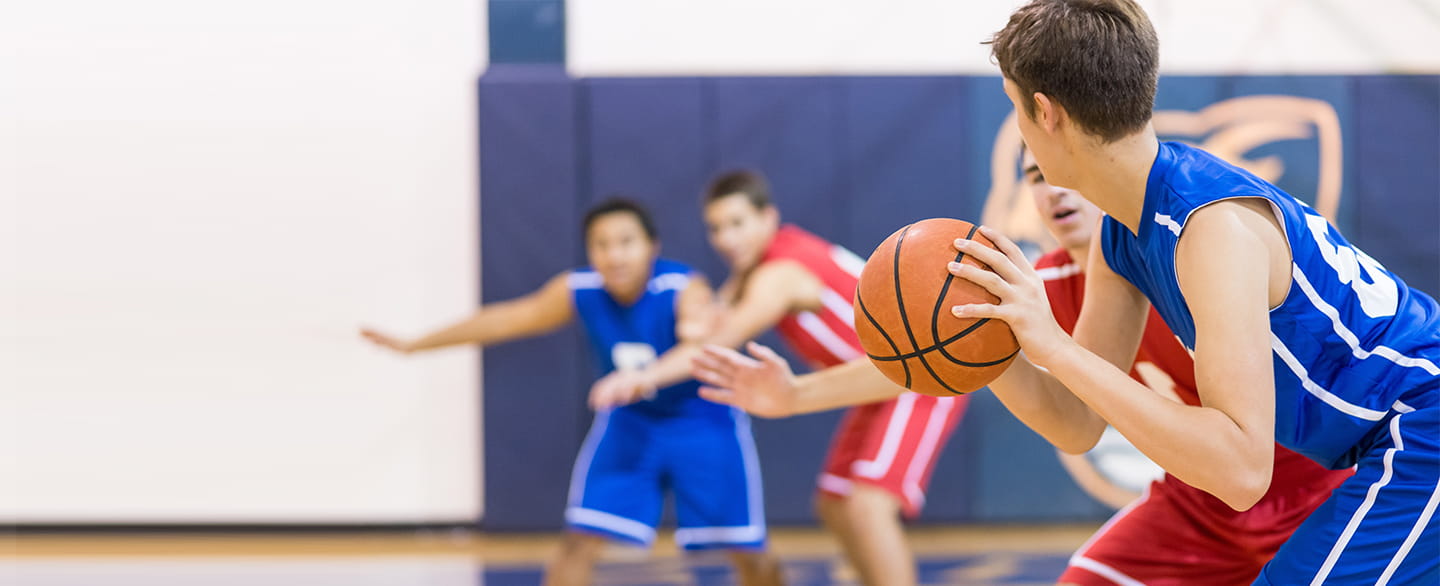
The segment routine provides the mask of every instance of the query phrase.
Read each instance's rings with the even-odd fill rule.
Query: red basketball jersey
[[[1152,387],[1167,383],[1178,397],[1187,404],[1199,406],[1200,400],[1196,388],[1193,359],[1152,306],[1131,376]],[[1073,332],[1083,300],[1085,281],[1079,266],[1064,249],[1057,249],[1041,257],[1035,264],[1037,273],[1043,280],[1052,310],[1058,323],[1068,332]],[[1274,474],[1270,490],[1265,498],[1269,499],[1321,487],[1328,492],[1339,480],[1351,475],[1351,470],[1332,471],[1278,444],[1275,448]],[[1167,484],[1184,486],[1210,501],[1217,511],[1236,513],[1218,499],[1171,478],[1167,478]],[[1147,369],[1143,363],[1153,364],[1159,372]]]
[[[791,224],[785,224],[780,227],[763,256],[761,262],[788,260],[801,264],[824,284],[821,295],[822,307],[816,310],[792,313],[783,318],[775,328],[787,345],[816,369],[840,364],[864,356],[853,322],[853,301],[864,260],[847,250]]]

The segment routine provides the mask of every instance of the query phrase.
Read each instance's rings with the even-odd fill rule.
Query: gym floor
[[[456,529],[349,533],[238,534],[217,532],[169,533],[61,533],[10,535],[0,540],[0,583],[30,586],[180,586],[298,585],[315,586],[515,586],[540,584],[544,563],[558,545],[557,535],[487,534]],[[916,527],[908,532],[918,559],[920,583],[930,585],[1052,585],[1070,555],[1097,527],[1090,525]],[[734,583],[723,555],[678,553],[669,534],[664,534],[653,549],[612,547],[596,570],[596,585],[717,585]],[[782,558],[789,584],[808,586],[856,584],[854,573],[841,561],[836,544],[818,529],[772,529],[772,547]]]

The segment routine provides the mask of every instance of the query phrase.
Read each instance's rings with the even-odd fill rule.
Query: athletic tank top
[[[814,368],[818,369],[843,363],[864,356],[853,323],[853,300],[864,260],[847,250],[793,225],[786,224],[780,227],[762,258],[762,263],[778,260],[790,260],[802,265],[822,282],[821,309],[788,314],[777,324],[776,331],[787,344]]]
[[[1277,442],[1332,468],[1350,467],[1369,443],[1367,438],[1387,414],[1435,405],[1440,388],[1440,309],[1432,298],[1407,286],[1401,279],[1348,242],[1316,211],[1278,188],[1199,149],[1176,143],[1162,143],[1149,175],[1138,235],[1108,216],[1102,224],[1102,243],[1105,260],[1113,269],[1141,290],[1187,348],[1194,349],[1196,329],[1175,275],[1175,246],[1192,212],[1208,204],[1232,198],[1262,198],[1268,201],[1282,226],[1292,254],[1292,283],[1286,299],[1270,312],[1270,340],[1274,358]]]

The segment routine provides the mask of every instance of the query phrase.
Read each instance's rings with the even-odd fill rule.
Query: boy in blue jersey
[[[699,398],[694,380],[656,390],[648,400],[598,412],[575,464],[566,512],[567,530],[559,553],[546,570],[546,585],[588,584],[606,539],[645,546],[652,543],[666,491],[673,492],[678,524],[675,540],[687,550],[724,549],[729,552],[741,584],[768,585],[782,583],[778,562],[765,550],[766,536],[758,463],[746,414]],[[704,278],[683,264],[659,258],[656,231],[648,213],[634,201],[613,198],[592,208],[584,218],[585,245],[591,266],[562,273],[528,296],[483,306],[468,319],[413,340],[402,340],[368,329],[361,334],[377,344],[405,354],[459,344],[489,345],[550,332],[579,317],[603,374],[641,369],[669,350],[707,334],[712,293]]]
[[[1356,467],[1356,472],[1299,528],[1261,573],[1256,584],[1434,584],[1440,581],[1440,529],[1436,516],[1440,485],[1440,306],[1347,242],[1319,213],[1272,185],[1191,146],[1159,142],[1150,123],[1158,74],[1158,42],[1148,18],[1132,0],[1035,0],[1017,10],[990,42],[1026,143],[1048,181],[1082,192],[1107,214],[1091,248],[1085,302],[1071,339],[1055,322],[1038,276],[1013,242],[988,229],[1000,252],[960,239],[955,246],[994,270],[951,264],[950,272],[985,287],[1000,299],[999,303],[956,306],[958,317],[1002,319],[1011,326],[1025,353],[1004,376],[1031,381],[999,396],[1011,411],[1057,446],[1075,454],[1089,449],[1109,422],[1150,458],[1180,479],[1244,511],[1266,493],[1271,477],[1275,441],[1332,468]],[[1200,407],[1167,401],[1127,376],[1151,303],[1194,356]]]

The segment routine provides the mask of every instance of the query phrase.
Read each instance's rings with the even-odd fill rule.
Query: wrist
[[[1034,345],[1022,349],[1023,357],[1033,365],[1041,369],[1048,371],[1052,370],[1069,355],[1075,350],[1080,348],[1070,336],[1061,336],[1044,345]]]

